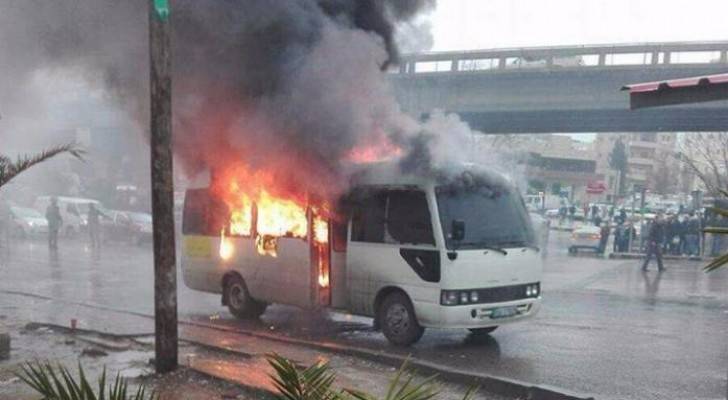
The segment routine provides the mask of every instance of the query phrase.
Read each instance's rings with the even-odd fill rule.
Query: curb
[[[544,385],[536,385],[513,379],[469,372],[458,368],[446,367],[410,356],[406,357],[358,347],[344,346],[332,343],[322,343],[301,339],[290,338],[246,330],[217,326],[191,321],[179,321],[182,324],[250,336],[283,343],[298,345],[320,350],[347,355],[372,361],[398,368],[405,362],[415,370],[421,373],[440,376],[451,382],[467,385],[479,384],[485,391],[495,394],[510,397],[534,400],[594,400],[594,397]],[[187,340],[189,342],[219,349],[218,347]],[[248,354],[229,349],[224,349],[230,352],[242,354]]]

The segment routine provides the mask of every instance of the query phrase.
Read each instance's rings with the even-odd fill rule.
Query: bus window
[[[347,247],[347,227],[346,221],[332,221],[332,246],[334,251],[339,252],[345,252]]]
[[[399,190],[389,192],[388,196],[387,219],[387,232],[389,235],[388,239],[400,244],[421,244],[434,245],[434,238],[430,214],[425,193],[421,191],[409,190]]]
[[[182,226],[183,234],[188,235],[204,235],[208,233],[208,219],[207,221],[209,202],[209,195],[207,189],[192,189],[186,191],[183,214],[183,222]]]
[[[384,243],[384,227],[386,203],[386,193],[382,192],[370,192],[364,194],[358,198],[353,208],[352,221],[352,241],[376,243]]]

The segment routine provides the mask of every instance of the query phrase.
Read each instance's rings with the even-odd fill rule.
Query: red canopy
[[[677,104],[693,103],[728,99],[728,73],[661,81],[631,84],[621,87],[625,91],[630,91],[630,109]]]

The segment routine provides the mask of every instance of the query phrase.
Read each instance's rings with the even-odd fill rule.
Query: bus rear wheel
[[[379,308],[377,318],[383,333],[388,340],[393,344],[399,346],[408,346],[417,342],[422,336],[424,332],[424,328],[420,326],[415,315],[413,307],[408,297],[403,292],[393,292],[386,296]]]
[[[224,290],[225,302],[230,312],[238,319],[255,319],[260,317],[265,311],[267,304],[255,301],[249,294],[247,287],[244,281],[241,277],[235,275],[225,280]]]

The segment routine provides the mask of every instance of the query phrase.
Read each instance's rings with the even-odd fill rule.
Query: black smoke
[[[171,17],[173,49],[173,100],[175,151],[189,172],[229,161],[230,155],[255,167],[280,164],[281,159],[293,160],[302,167],[286,171],[288,180],[311,186],[338,170],[337,166],[350,150],[380,131],[400,138],[414,123],[401,113],[386,84],[382,70],[398,61],[399,53],[393,35],[398,24],[412,20],[419,12],[433,8],[436,0],[173,0]],[[22,89],[38,69],[69,69],[81,74],[89,83],[101,85],[143,127],[148,119],[148,97],[147,0],[6,0],[0,3],[0,104],[4,113],[26,112],[33,101]]]

